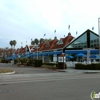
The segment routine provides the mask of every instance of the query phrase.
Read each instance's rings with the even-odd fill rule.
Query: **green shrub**
[[[33,66],[34,64],[34,60],[33,59],[29,59],[27,62],[27,66]]]
[[[67,65],[65,63],[65,69],[67,69]]]
[[[1,59],[1,63],[5,63],[5,59]]]
[[[18,60],[16,59],[14,59],[14,64],[18,63]]]
[[[41,67],[42,65],[42,60],[34,60],[34,63],[35,67]]]
[[[18,58],[14,59],[14,64],[19,63],[21,62],[22,58]]]
[[[43,63],[43,65],[54,66],[52,67],[56,66],[54,67],[58,68],[58,63]]]
[[[82,64],[78,63],[79,64],[75,64],[75,69],[81,69],[82,68]]]
[[[43,68],[55,69],[57,69],[56,65],[42,65]]]
[[[6,58],[5,63],[10,63],[10,60],[7,60]]]
[[[98,64],[96,64],[96,68],[94,69],[99,70],[100,70],[100,63]]]
[[[100,70],[100,63],[90,64],[85,65],[83,64],[78,63],[76,64],[75,65],[75,69],[79,69],[90,70]]]
[[[2,58],[4,59],[1,59],[1,63],[10,63],[10,60],[6,59]]]

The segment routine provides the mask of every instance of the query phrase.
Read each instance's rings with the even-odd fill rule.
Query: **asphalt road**
[[[44,70],[40,69],[38,70],[42,70],[40,72],[36,71],[36,73],[30,73],[25,74],[25,71],[23,74],[19,73],[20,74],[6,75],[0,75],[0,100],[91,100],[90,95],[92,91],[95,91],[96,93],[100,92],[100,73],[87,74],[85,73],[76,73],[58,72],[50,71],[48,70],[49,73],[48,73]],[[18,69],[20,69],[19,67]],[[35,70],[33,71],[35,72]],[[43,74],[42,72],[43,70]]]

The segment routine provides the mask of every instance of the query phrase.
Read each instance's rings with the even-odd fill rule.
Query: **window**
[[[57,44],[63,44],[63,43],[62,39],[60,39]]]
[[[46,47],[49,47],[50,46],[48,42],[46,43]]]
[[[86,48],[87,46],[87,33],[84,33],[83,35],[70,44],[67,48]]]
[[[94,47],[94,48],[98,46],[99,46],[99,36],[96,35],[91,32],[90,33],[90,47]]]

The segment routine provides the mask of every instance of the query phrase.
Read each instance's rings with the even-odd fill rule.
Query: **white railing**
[[[76,63],[85,64],[86,65],[87,64],[98,63],[100,63],[94,60],[93,62],[89,61],[90,62],[83,61],[85,62],[77,62],[73,61],[75,62],[69,61],[66,62],[67,67],[73,67],[74,68]]]

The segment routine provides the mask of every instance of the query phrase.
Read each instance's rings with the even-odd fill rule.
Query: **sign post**
[[[65,54],[62,54],[58,56],[58,69],[66,69],[65,65],[66,67],[66,61]]]

